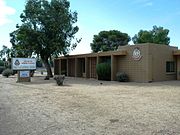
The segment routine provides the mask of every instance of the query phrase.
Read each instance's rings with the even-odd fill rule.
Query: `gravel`
[[[172,81],[148,83],[120,83],[116,82],[100,81],[92,79],[74,78],[66,78],[65,81],[64,86],[57,86],[54,79],[44,80],[44,76],[38,75],[40,76],[35,75],[30,83],[16,83],[17,78],[14,76],[7,78],[0,76],[0,135],[180,135],[180,81]]]

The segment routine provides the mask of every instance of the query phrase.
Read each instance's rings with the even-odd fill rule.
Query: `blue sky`
[[[91,52],[90,45],[93,39],[93,35],[97,34],[103,30],[118,30],[122,32],[127,33],[132,37],[139,32],[140,29],[147,30],[151,30],[153,25],[161,26],[170,30],[169,36],[171,39],[170,45],[174,46],[178,46],[180,50],[180,0],[112,0],[70,0],[71,6],[71,11],[78,11],[78,20],[77,24],[80,29],[77,35],[77,38],[82,38],[81,42],[77,47],[71,54],[86,53]],[[9,42],[9,33],[15,30],[15,25],[20,22],[19,16],[22,12],[24,8],[25,2],[27,0],[0,0],[0,10],[1,8],[0,17],[0,50],[2,45],[6,45],[10,47],[11,45]],[[132,42],[129,43],[132,44]]]

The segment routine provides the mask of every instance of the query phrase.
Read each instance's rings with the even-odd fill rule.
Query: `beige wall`
[[[131,81],[140,82],[147,82],[151,81],[148,76],[149,75],[148,72],[148,61],[149,47],[146,45],[135,45],[131,46],[126,46],[118,48],[120,49],[126,49],[127,51],[127,55],[125,56],[118,56],[117,59],[118,66],[117,68],[117,72],[124,72],[129,76],[129,80]],[[135,60],[132,58],[133,50],[138,47],[140,49],[142,57],[140,60]]]
[[[130,46],[119,47],[119,49],[123,49],[127,50],[127,56],[119,56],[118,59],[118,71],[120,72],[124,72],[128,74],[130,81],[141,82],[161,81],[170,80],[175,80],[176,78],[176,73],[166,73],[166,62],[169,61],[175,61],[176,63],[176,59],[173,55],[173,51],[178,49],[176,47],[172,47],[165,45],[161,45],[153,44],[145,43],[147,44],[143,44]],[[133,59],[132,56],[133,51],[137,46],[140,50],[142,55],[142,58],[138,61]]]
[[[177,56],[177,80],[180,80],[180,56]]]
[[[166,62],[168,61],[172,61],[176,62],[176,58],[173,55],[173,51],[176,50],[177,50],[177,48],[169,47],[171,46],[161,45],[150,45],[149,48],[150,48],[149,52],[152,56],[152,80],[155,81],[160,81],[171,80],[175,80],[176,78],[176,72],[172,73],[166,73]]]

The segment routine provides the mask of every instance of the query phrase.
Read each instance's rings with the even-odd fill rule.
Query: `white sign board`
[[[36,68],[36,59],[34,58],[12,58],[12,69],[15,70],[35,70]]]
[[[30,77],[29,73],[30,75],[29,71],[20,71],[20,76],[21,78],[25,78]]]

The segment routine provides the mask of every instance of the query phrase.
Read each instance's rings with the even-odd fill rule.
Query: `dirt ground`
[[[151,83],[124,83],[100,81],[90,79],[70,78],[66,78],[64,86],[57,86],[54,80],[43,80],[44,77],[38,76],[33,77],[31,83],[16,83],[16,77],[5,78],[0,75],[0,135],[180,135],[180,81],[171,81]]]

